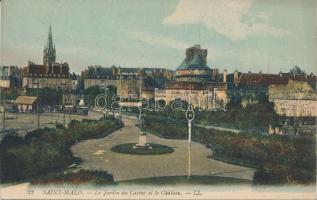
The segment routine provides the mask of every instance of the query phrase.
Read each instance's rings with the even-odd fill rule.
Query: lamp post
[[[3,92],[3,88],[1,87],[0,86],[1,91],[0,94],[1,94],[3,109],[3,130],[4,132],[6,128],[6,124],[5,124],[6,122],[5,119],[6,121],[5,117],[6,119],[5,113],[6,115],[5,111],[6,113],[5,108],[5,97]]]
[[[37,126],[39,130],[40,126],[40,118],[39,103],[39,82],[37,81],[33,83],[35,84],[33,85],[37,85],[37,104],[36,102],[37,110]]]
[[[106,88],[106,115],[108,118],[108,112],[110,111],[109,108],[109,88]]]
[[[67,87],[67,98],[68,112],[69,124],[71,121],[71,109],[72,109],[74,108],[70,106],[72,106],[72,98],[71,100],[72,96],[72,89],[69,87]]]
[[[77,89],[75,81],[73,81],[72,84],[72,90],[74,94],[74,97],[76,109],[77,109]]]
[[[66,115],[65,111],[66,113],[65,100],[65,94],[66,88],[65,90],[66,86],[66,83],[62,83],[61,85],[63,85],[62,92],[63,90],[62,97],[62,102],[63,106],[62,104],[63,118],[63,123],[65,127],[66,125],[66,117],[65,113]]]
[[[119,101],[121,104],[122,98],[122,81],[121,72],[121,68],[119,65],[119,75],[120,83],[119,81],[120,85],[120,92]],[[119,117],[120,123],[122,123],[122,108],[120,104]]]
[[[216,106],[216,100],[217,88],[214,88],[213,93],[213,110],[216,111],[217,111]]]
[[[157,103],[158,97],[157,98],[158,95],[157,94],[158,88],[155,88],[154,91],[154,111],[158,111],[157,107]]]
[[[188,122],[188,180],[190,179],[191,171],[191,132],[192,122],[195,116],[194,110],[192,105],[191,102],[191,94],[189,97],[189,102],[188,107],[186,113],[186,118]]]
[[[106,117],[108,117],[108,116],[109,108],[108,110],[109,106],[108,100],[109,92],[109,87],[108,89],[106,83],[104,83],[103,87],[104,85],[105,95],[105,107]]]
[[[142,95],[141,97],[142,93],[142,82],[141,69],[139,69],[140,77],[139,93],[140,103],[139,118],[139,122],[140,134],[142,134],[142,129],[141,131],[142,125]]]

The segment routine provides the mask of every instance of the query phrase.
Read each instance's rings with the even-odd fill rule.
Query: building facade
[[[317,110],[317,94],[315,89],[306,81],[301,81],[289,79],[288,84],[278,85],[273,84],[269,86],[269,101],[274,102],[274,109],[276,113],[280,116],[281,120],[281,131],[285,133],[289,133],[299,135],[311,134],[315,134],[317,128],[316,124]]]
[[[230,100],[227,94],[227,83],[209,83],[195,82],[197,83],[189,82],[168,82],[165,89],[155,89],[155,101],[159,101],[164,100],[166,105],[172,104],[171,103],[176,100],[182,100],[188,102],[190,101],[192,105],[196,108],[203,110],[226,110],[226,106]]]
[[[166,104],[169,104],[176,100],[183,100],[189,103],[189,100],[194,107],[205,110],[210,109],[218,110],[216,109],[222,109],[226,110],[226,105],[229,103],[230,99],[228,95],[227,73],[226,69],[221,75],[218,69],[212,69],[207,66],[207,49],[202,49],[199,45],[195,45],[186,49],[186,56],[182,63],[178,66],[175,72],[174,80],[170,81],[167,81],[165,87],[161,89],[156,89],[155,94],[155,101],[165,101]]]
[[[40,88],[44,88],[48,87],[49,88],[59,89],[72,88],[72,82],[70,76],[68,63],[56,63],[56,54],[55,45],[53,42],[52,32],[50,26],[49,30],[47,42],[44,46],[43,55],[43,64],[36,64],[29,61],[26,67],[23,68],[23,87],[34,88],[38,87]]]
[[[22,85],[22,78],[21,69],[18,68],[18,66],[0,66],[0,87],[5,88],[20,88]]]
[[[207,64],[207,49],[202,49],[200,45],[195,45],[186,49],[186,54],[185,58],[182,62],[177,68],[175,72],[174,78],[176,81],[199,82],[226,82],[227,80],[227,71],[228,70],[224,69],[223,73],[219,73],[219,69],[215,68],[210,68]]]
[[[276,113],[282,116],[293,117],[317,117],[317,93],[311,85],[304,81],[299,81],[290,79],[287,84],[279,85],[270,85],[269,90],[269,100],[275,103],[275,109]]]
[[[139,97],[140,87],[142,87],[142,96],[147,98],[149,97],[154,98],[154,88],[163,88],[165,85],[165,80],[172,77],[172,71],[167,69],[159,68],[125,68],[113,66],[111,67],[94,66],[90,66],[81,73],[84,84],[84,90],[94,86],[103,87],[111,85],[117,88],[117,95],[123,98]]]
[[[18,112],[34,112],[36,111],[36,107],[37,99],[39,99],[35,96],[18,96],[14,103],[16,105]]]
[[[312,74],[308,75],[303,72],[299,67],[295,66],[295,67],[291,69],[289,73],[270,74],[262,73],[261,71],[257,73],[247,72],[249,73],[241,73],[236,70],[234,73],[228,74],[227,81],[233,85],[233,90],[230,91],[232,97],[241,101],[244,108],[247,104],[251,104],[260,102],[267,101],[268,98],[269,88],[270,85],[285,85],[291,80],[303,81],[306,82],[314,88],[316,88],[316,77]]]

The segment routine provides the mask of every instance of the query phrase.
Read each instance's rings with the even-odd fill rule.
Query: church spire
[[[49,31],[47,43],[48,47],[51,47],[52,49],[53,45],[53,40],[52,36],[51,25],[49,27]]]
[[[43,58],[43,64],[49,66],[51,66],[56,63],[55,62],[56,55],[55,46],[53,42],[52,32],[51,28],[51,24],[49,27],[49,31],[47,41],[47,43],[45,47]]]

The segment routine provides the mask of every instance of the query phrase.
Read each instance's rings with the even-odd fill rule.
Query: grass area
[[[198,123],[208,125],[213,125],[231,128],[246,130],[250,130],[254,134],[258,134],[261,132],[266,132],[269,125],[277,126],[278,117],[274,111],[274,104],[266,101],[265,102],[253,104],[249,104],[244,108],[240,106],[231,106],[226,112],[222,111],[216,111],[212,112],[208,111],[196,112],[195,122]]]
[[[137,184],[143,185],[141,184],[148,185],[200,185],[198,184],[205,185],[218,185],[225,184],[223,185],[238,184],[251,184],[253,183],[248,180],[246,180],[234,178],[215,176],[199,176],[193,175],[195,176],[191,176],[189,180],[187,176],[173,176],[155,177],[139,179],[123,181],[117,183],[120,185],[124,185]]]
[[[182,140],[187,139],[185,137],[181,137],[180,139],[180,137],[172,136],[164,135],[164,138],[160,133],[147,129],[146,132],[161,138],[170,139],[178,140]]]
[[[106,172],[99,170],[100,171],[94,170],[84,170],[82,169],[76,172],[58,173],[52,173],[45,176],[41,178],[32,180],[31,184],[35,185],[52,184],[67,184],[78,185],[88,183],[86,184],[101,185],[105,184],[109,185],[114,184],[113,176],[109,174]]]
[[[120,144],[111,148],[112,151],[119,153],[129,154],[140,155],[150,155],[165,154],[174,152],[174,149],[170,147],[163,145],[150,143],[150,145],[152,148],[153,149],[145,148],[147,149],[139,148],[134,149],[133,146],[136,144],[134,143],[127,143],[123,144]]]

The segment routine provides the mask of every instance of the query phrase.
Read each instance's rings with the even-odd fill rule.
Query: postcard
[[[0,195],[1,199],[225,199],[316,199],[316,164],[317,92],[316,88],[317,58],[317,2],[313,0],[158,0],[1,0],[0,118]]]

